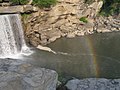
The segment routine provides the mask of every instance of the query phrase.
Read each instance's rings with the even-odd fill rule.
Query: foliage
[[[26,0],[20,0],[20,4],[23,4],[21,5],[26,4],[30,1]]]
[[[104,3],[100,13],[102,15],[107,16],[116,14],[116,15],[120,13],[120,0],[103,0]]]
[[[20,3],[19,2],[18,0],[17,0],[10,0],[11,3],[15,5]]]
[[[120,0],[102,0],[104,2],[103,5],[103,6],[100,12],[100,15],[106,16],[113,15],[118,15],[120,12]],[[96,0],[85,0],[85,3],[90,4],[94,2]],[[101,0],[99,0],[97,0],[99,1]]]
[[[90,4],[95,0],[85,0],[85,3]]]
[[[23,19],[26,19],[31,15],[27,13],[22,13],[24,14],[21,14]]]
[[[85,23],[88,23],[88,21],[86,17],[81,17],[79,20]]]
[[[51,5],[55,5],[57,1],[58,0],[33,0],[33,4],[42,8],[44,7],[49,8],[50,8]]]
[[[11,3],[15,5],[24,5],[28,3],[30,1],[26,0],[10,0]]]

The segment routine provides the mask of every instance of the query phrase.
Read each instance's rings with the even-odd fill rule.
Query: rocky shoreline
[[[117,19],[111,16],[110,17],[106,17],[98,16],[98,12],[99,12],[102,6],[103,2],[101,1],[95,1],[90,4],[88,4],[84,3],[84,0],[79,1],[79,0],[58,0],[59,1],[57,5],[51,8],[47,9],[41,9],[38,11],[31,14],[26,18],[23,17],[23,23],[25,32],[25,36],[28,43],[36,47],[39,45],[45,45],[50,43],[54,41],[59,38],[63,37],[72,38],[76,36],[80,36],[87,35],[95,33],[100,33],[116,31],[120,31],[120,20],[119,18],[120,16],[116,16],[118,17]],[[83,18],[87,20],[87,23],[83,21],[80,20],[80,18]]]

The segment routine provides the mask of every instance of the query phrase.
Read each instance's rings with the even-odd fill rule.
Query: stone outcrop
[[[5,14],[10,13],[8,14],[13,13],[25,13],[38,11],[38,8],[31,5],[19,5],[15,6],[12,6],[0,7],[0,14]]]
[[[55,54],[58,54],[56,52],[51,49],[51,48],[40,45],[37,46],[38,49],[46,51],[51,52]]]
[[[97,27],[96,31],[99,33],[100,32],[109,32],[116,31],[120,31],[120,19],[116,19],[110,16],[111,17],[106,17],[102,18],[104,17],[99,17],[99,18],[95,20],[97,20],[96,23],[96,29]]]
[[[68,81],[68,83],[66,85],[68,89],[69,90],[120,90],[120,79],[101,79],[103,78],[99,79],[92,78],[88,79],[82,79],[84,80],[75,79]]]
[[[119,19],[118,21],[112,18],[112,19],[105,18],[101,17],[97,17],[97,15],[101,8],[103,4],[103,1],[99,0],[101,1],[96,0],[94,1],[90,4],[84,3],[84,0],[58,0],[58,1],[57,5],[53,7],[48,9],[40,10],[38,12],[34,13],[26,20],[23,19],[25,27],[25,35],[28,42],[29,43],[35,46],[37,46],[41,44],[44,45],[54,41],[59,38],[64,37],[73,38],[71,37],[79,36],[96,33],[97,32],[110,32],[111,30],[114,31],[120,30],[119,27]],[[86,18],[88,22],[86,23],[82,21],[79,19],[83,17]]]
[[[33,66],[30,64],[28,64],[20,60],[3,59],[2,61],[0,58],[0,90],[56,90],[57,78],[57,73],[55,71],[47,69],[42,68],[38,68]]]

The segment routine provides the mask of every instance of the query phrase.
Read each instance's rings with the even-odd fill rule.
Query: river
[[[60,74],[58,75],[65,77],[67,76],[79,78],[95,78],[93,77],[102,78],[120,78],[120,32],[114,32],[110,33],[101,33],[90,35],[72,38],[71,39],[65,38],[63,38],[59,39],[52,43],[46,46],[48,46],[49,47],[56,52],[58,53],[56,54],[54,54],[49,52],[36,49],[31,49],[33,50],[33,54],[29,56],[24,56],[23,59],[28,62],[36,66],[41,66],[39,67],[47,68],[55,70]]]

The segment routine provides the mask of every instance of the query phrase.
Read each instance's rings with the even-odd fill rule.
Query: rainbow
[[[85,45],[87,46],[85,46],[88,51],[88,53],[92,54],[91,55],[90,62],[90,69],[92,74],[96,76],[94,77],[99,77],[99,68],[97,62],[96,51],[93,46],[93,43],[91,38],[87,36],[85,36]]]

